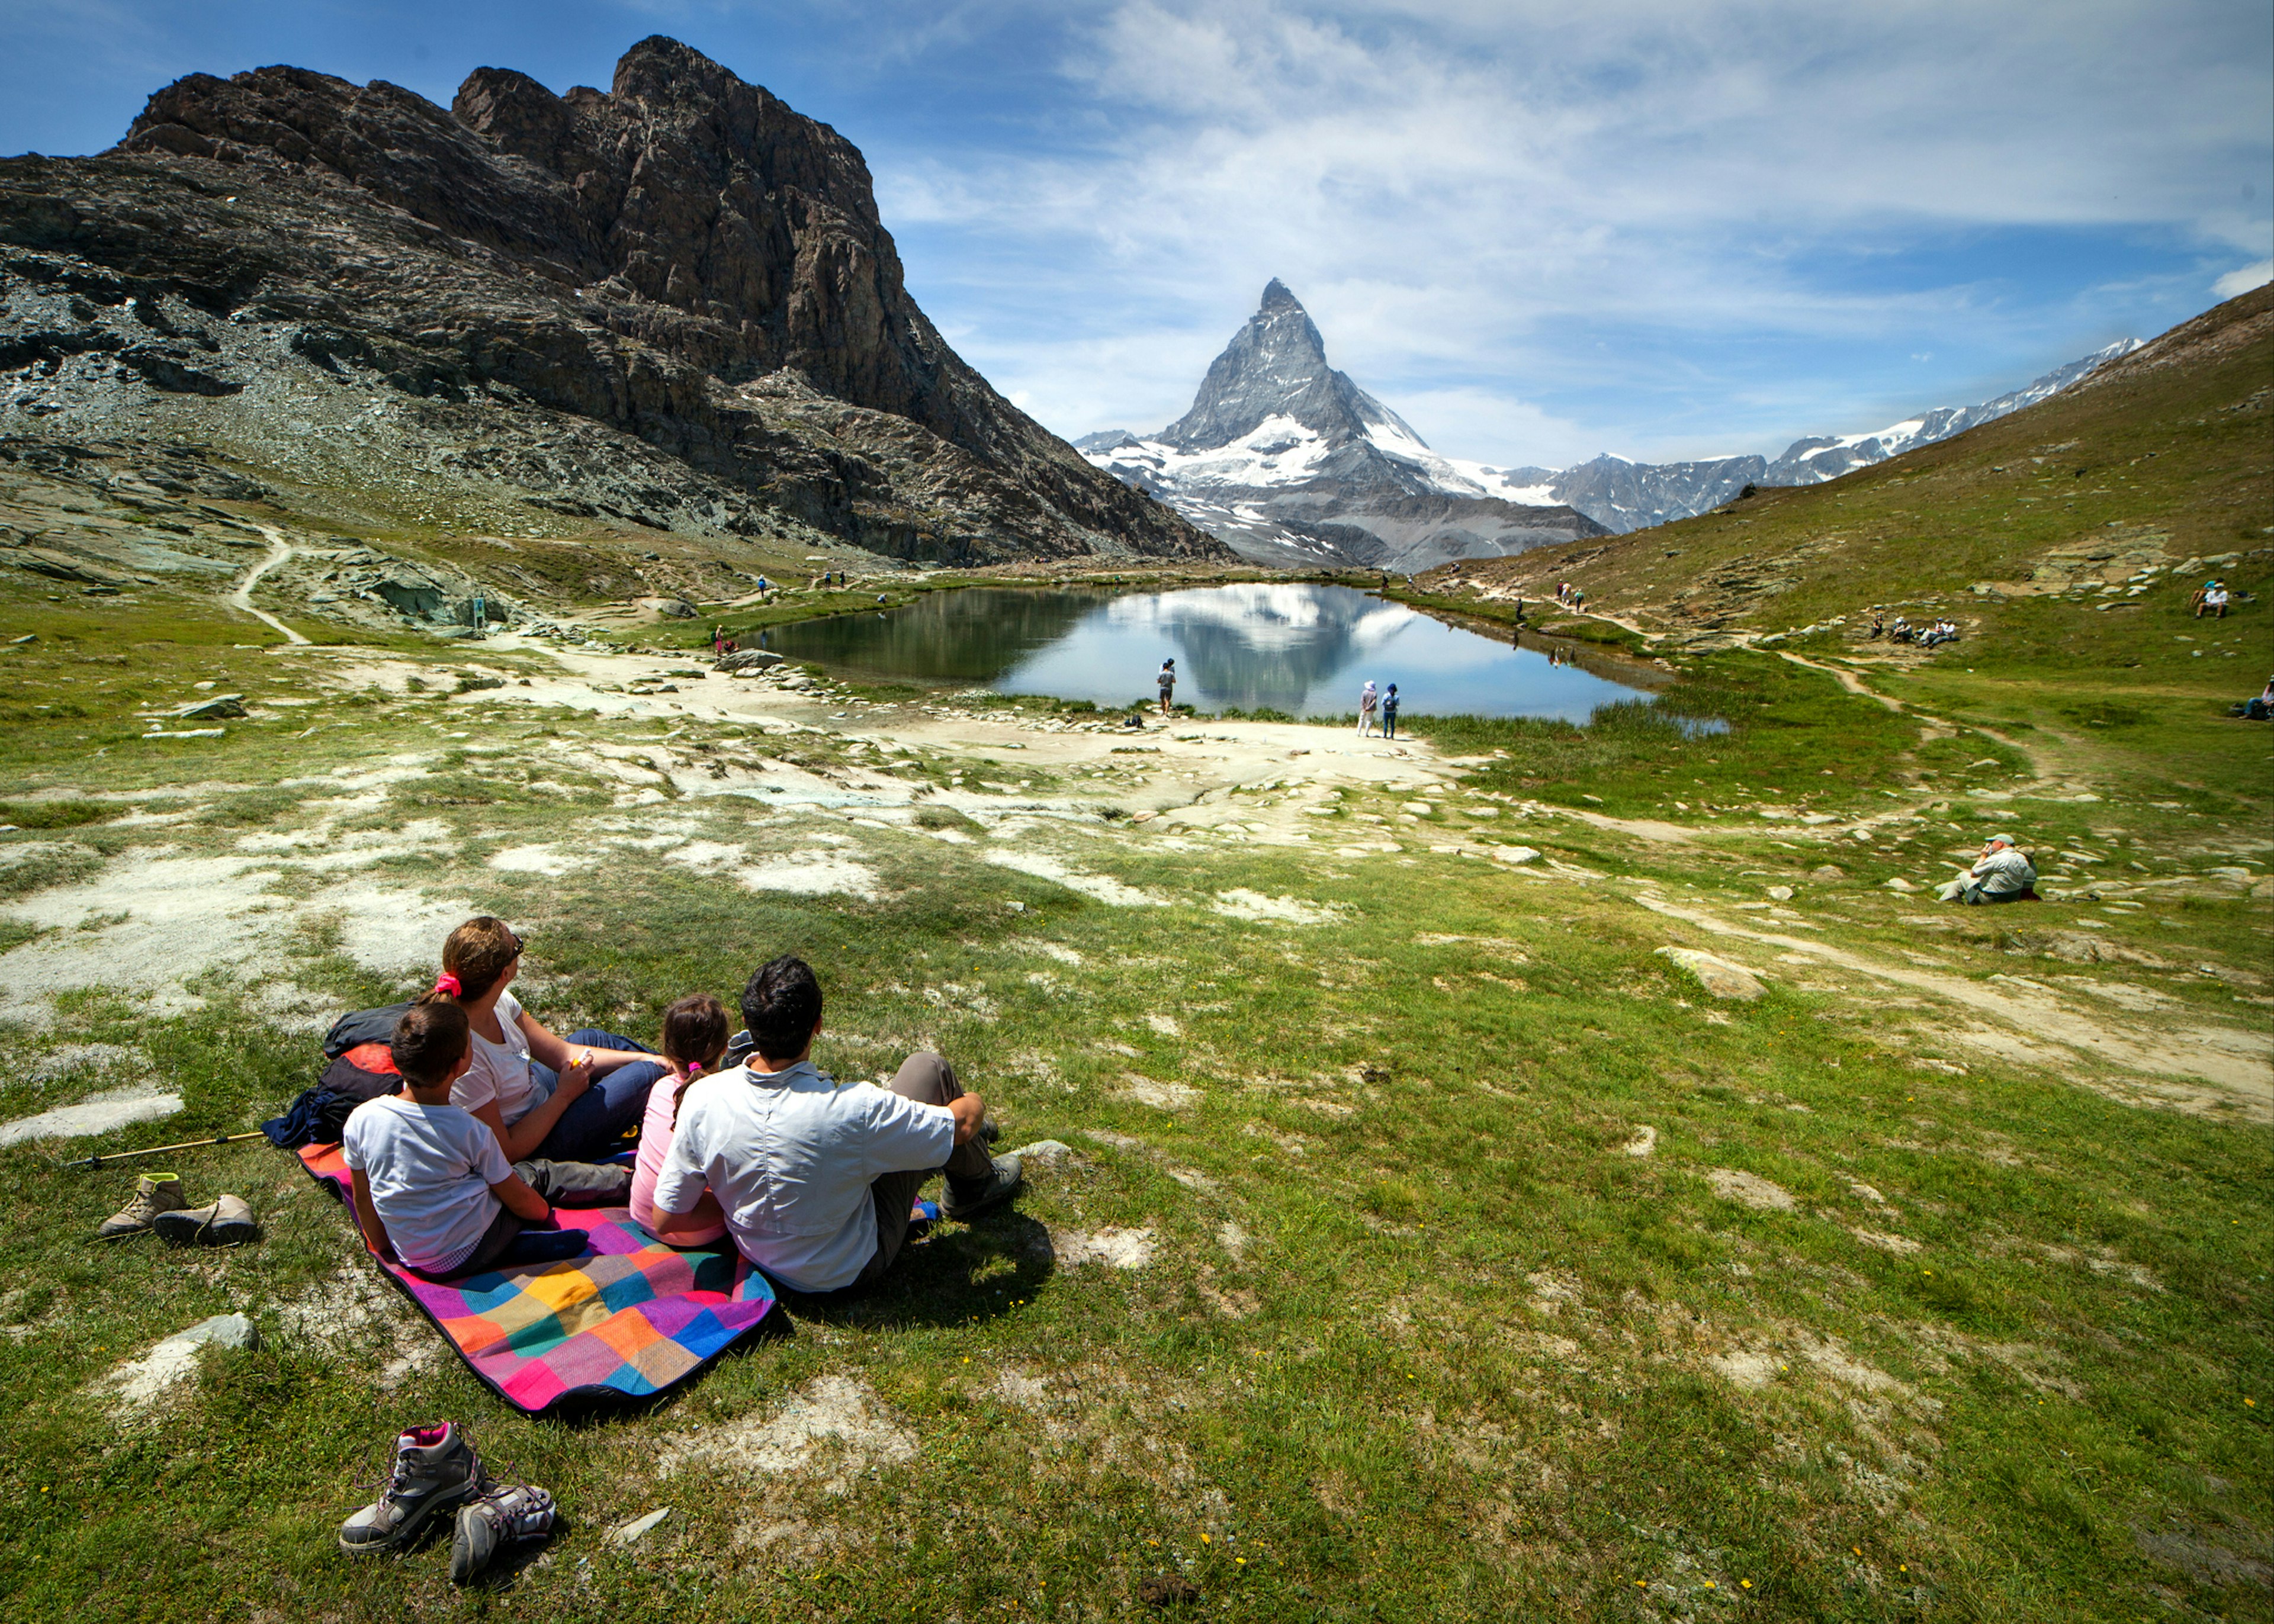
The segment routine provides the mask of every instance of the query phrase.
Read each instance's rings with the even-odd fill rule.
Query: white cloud
[[[963,352],[1062,432],[1155,427],[1181,412],[1201,371],[1274,274],[1285,278],[1319,320],[1335,360],[1450,454],[1500,462],[1555,460],[1577,443],[1653,453],[1837,426],[1786,416],[1773,402],[1712,424],[1669,422],[1652,394],[1691,365],[1631,343],[1642,330],[1803,346],[1880,343],[1892,365],[1926,349],[1949,358],[1996,342],[2044,365],[2072,357],[2026,345],[2071,342],[2077,312],[2032,304],[2003,264],[1939,276],[1869,274],[1926,240],[2003,230],[2152,232],[2201,248],[2264,247],[2268,214],[2234,177],[2263,173],[2274,109],[2248,8],[2181,8],[2093,0],[2056,8],[2002,8],[1930,0],[1888,9],[1796,4],[1589,5],[1515,0],[1118,0],[1081,29],[1062,68],[1075,102],[1035,144],[880,162],[885,215],[974,249],[948,285],[921,289],[970,324]],[[1583,431],[1556,401],[1625,377],[1638,392]],[[1587,331],[1615,326],[1630,336],[1619,351],[1596,350]]]
[[[2212,284],[2212,290],[2222,299],[2233,298],[2263,285],[2274,279],[2274,259],[2263,259],[2218,277]]]

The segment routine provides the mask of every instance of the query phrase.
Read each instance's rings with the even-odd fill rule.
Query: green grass
[[[365,870],[513,916],[532,944],[532,1005],[558,1028],[591,1022],[651,1039],[660,1007],[693,988],[730,996],[758,957],[804,952],[831,989],[825,1064],[862,1078],[936,1043],[992,1101],[1012,1142],[1058,1136],[1079,1150],[1005,1214],[924,1241],[871,1298],[786,1311],[792,1335],[740,1350],[671,1402],[562,1424],[510,1413],[380,1297],[365,1304],[345,1216],[283,1157],[258,1145],[180,1155],[194,1198],[232,1188],[260,1208],[265,1239],[230,1254],[89,1244],[129,1176],[59,1171],[36,1147],[1,1151],[21,1219],[0,1246],[0,1447],[19,1467],[0,1488],[0,1583],[33,1617],[135,1618],[162,1590],[171,1616],[425,1617],[469,1606],[563,1618],[1118,1617],[1148,1575],[1186,1575],[1209,1615],[1250,1619],[1696,1617],[2132,1619],[2167,1592],[2233,1617],[2245,1598],[2149,1563],[2133,1530],[2180,1525],[2208,1544],[2246,1542],[2267,1489],[2265,1275],[2273,1266],[2261,1130],[2121,1103],[2049,1069],[1984,1058],[1852,975],[1793,972],[1756,1004],[1716,1005],[1654,948],[1719,942],[1625,900],[1638,883],[1723,907],[1826,855],[1745,833],[1692,851],[1553,819],[1500,829],[1606,881],[1553,885],[1452,855],[1352,860],[1282,848],[1158,849],[1146,836],[1083,842],[1068,856],[1176,904],[1113,908],[916,834],[862,834],[878,900],[752,894],[630,848],[556,881],[486,869],[494,846],[599,830],[625,815],[515,789],[519,772],[484,757],[471,805],[462,756],[434,748],[367,825],[442,817],[456,853]],[[1749,790],[1833,763],[1821,799],[1878,798],[1863,764],[1887,750],[1936,761],[1900,720],[1784,662],[1740,658],[1706,668],[1728,734],[1687,741],[1626,712],[1576,741],[1474,722],[1433,724],[1441,748],[1510,750],[1466,782],[1520,795],[1523,760],[1595,786],[1611,808],[1648,812],[1668,752],[1706,751]],[[312,1049],[245,998],[273,978],[356,1005],[400,995],[321,929],[249,981],[209,977],[203,1010],[155,1019],[119,996],[74,996],[56,1029],[6,1034],[20,1057],[94,1042],[139,1049],[188,1102],[183,1116],[117,1136],[130,1145],[244,1128],[309,1080]],[[553,1558],[460,1602],[436,1551],[357,1568],[330,1545],[374,1451],[398,1425],[444,1415],[561,1498],[572,1520]],[[661,1443],[766,1417],[822,1376],[850,1378],[915,1450],[829,1488],[835,1444],[787,1476],[659,1477]],[[120,1415],[90,1385],[162,1330],[235,1308],[264,1325],[262,1350],[209,1355],[200,1378],[147,1417]],[[1857,950],[1919,943],[1876,879],[1921,866],[1894,845],[1849,853],[1816,917]],[[2266,933],[2266,906],[2240,901],[2113,921],[2107,938],[2218,957]],[[119,841],[215,842],[306,818],[291,790],[200,790],[190,821]],[[386,759],[423,737],[420,703],[389,701],[317,758],[267,760],[267,777]],[[1965,914],[1931,944],[1970,976],[2049,974],[2005,918]],[[1149,1228],[1158,1251],[1141,1270],[1050,1265],[1038,1233]],[[707,838],[798,849],[811,823],[684,800],[662,808]],[[1329,927],[1248,923],[1202,906],[1234,886],[1340,909]],[[2050,839],[2190,814],[2048,801],[2029,814]],[[2236,1020],[2233,995],[2200,976],[2137,973],[2202,1019]],[[581,718],[510,733],[516,741],[652,738],[655,723]],[[106,1076],[34,1086],[23,1064],[0,1087],[0,1116],[44,1109]],[[1754,1211],[1714,1192],[1715,1169],[1745,1171],[1791,1193],[1794,1211]],[[601,1542],[605,1529],[663,1504],[673,1517],[630,1552]],[[1131,1097],[1132,1075],[1195,1091],[1173,1111]],[[328,1338],[299,1316],[309,1303],[373,1316]],[[803,734],[766,749],[835,763],[837,741]],[[1649,1158],[1622,1149],[1644,1124],[1658,1131]],[[1348,815],[1401,800],[1354,788]]]

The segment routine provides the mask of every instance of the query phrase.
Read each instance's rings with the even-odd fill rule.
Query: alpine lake
[[[1549,718],[1585,724],[1599,706],[1650,698],[1665,679],[1653,669],[1570,642],[1469,628],[1350,587],[1303,583],[1248,583],[1162,592],[1116,592],[1101,590],[972,588],[930,593],[907,606],[794,623],[763,633],[756,645],[842,676],[972,687],[1117,707],[1152,703],[1162,660],[1175,659],[1177,702],[1206,711],[1276,712],[1302,718],[1355,715],[1363,682],[1397,686],[1402,714]]]

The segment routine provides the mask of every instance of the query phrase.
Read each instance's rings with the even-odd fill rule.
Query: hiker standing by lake
[[[1173,710],[1173,690],[1177,678],[1173,657],[1164,660],[1156,677],[1160,714],[1164,718],[1171,715]]]
[[[1393,682],[1389,685],[1382,702],[1382,737],[1386,740],[1394,740],[1397,735],[1397,719],[1400,703],[1397,685]]]
[[[1369,679],[1365,681],[1359,696],[1357,730],[1359,737],[1370,736],[1374,731],[1379,706],[1379,697],[1374,681]]]

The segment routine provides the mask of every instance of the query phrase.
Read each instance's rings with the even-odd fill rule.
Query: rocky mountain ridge
[[[1617,534],[1703,514],[1736,497],[1745,486],[1792,487],[1819,484],[2009,415],[2069,387],[2097,369],[2141,348],[2141,341],[2127,338],[2054,370],[2017,390],[1971,406],[1939,408],[1882,429],[1859,434],[1802,436],[1774,460],[1750,455],[1654,465],[1605,455],[1570,468],[1481,468],[1479,473],[1568,502]]]
[[[656,36],[628,51],[607,93],[582,86],[559,97],[523,74],[486,67],[469,77],[448,111],[384,81],[363,86],[291,67],[184,79],[156,94],[116,150],[93,158],[0,160],[0,432],[90,441],[196,440],[264,483],[319,495],[391,479],[387,500],[504,535],[592,518],[712,535],[833,538],[896,558],[964,562],[1025,556],[1224,557],[1221,548],[1162,506],[1102,475],[1003,398],[948,347],[909,296],[859,152],[843,138],[683,45]]]

